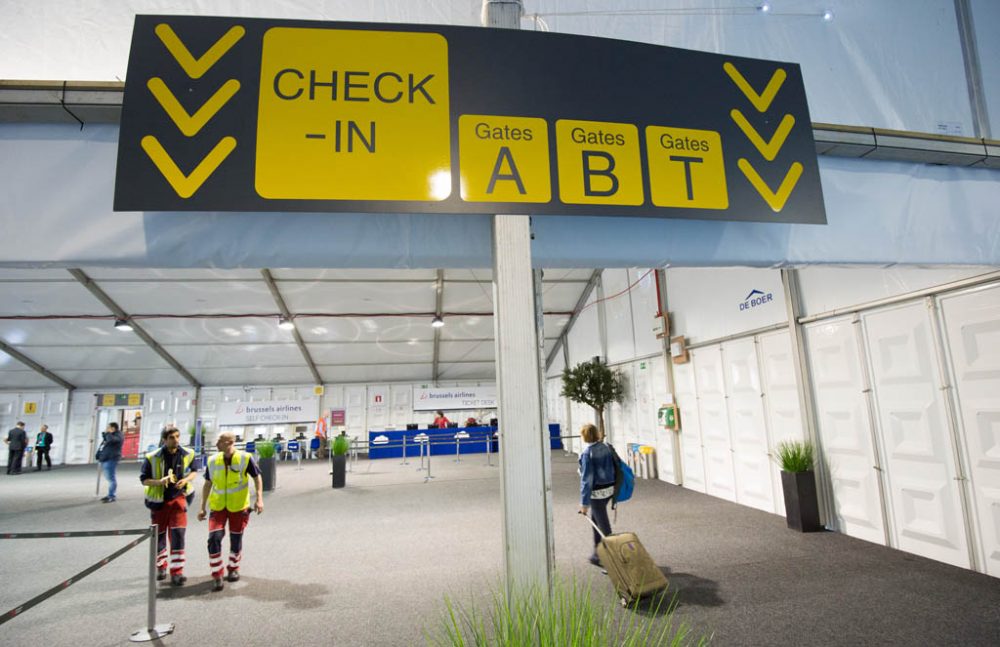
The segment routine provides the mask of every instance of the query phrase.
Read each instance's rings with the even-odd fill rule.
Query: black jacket
[[[51,432],[45,431],[47,432],[40,432],[36,435],[36,439],[35,444],[36,451],[40,449],[47,449],[51,448],[54,440],[53,436]],[[39,441],[44,435],[44,444],[40,443]]]
[[[123,434],[120,430],[116,432],[103,432],[103,440],[96,454],[96,460],[101,462],[115,460],[120,460],[122,453]]]
[[[16,451],[25,449],[28,441],[26,432],[22,429],[18,427],[14,427],[8,431],[9,450]]]

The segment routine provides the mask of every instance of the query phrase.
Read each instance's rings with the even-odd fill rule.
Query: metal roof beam
[[[572,327],[575,323],[581,311],[600,278],[603,269],[594,269],[592,274],[574,308],[570,319],[557,339],[545,362],[545,370],[547,371],[551,365],[560,349],[564,344]]]
[[[25,355],[15,348],[0,340],[0,351],[4,352],[48,379],[60,385],[68,390],[75,390],[75,386]]]
[[[284,317],[289,321],[294,322],[294,317],[290,312],[281,294],[273,277],[268,268],[263,268],[261,273],[274,299],[276,304]],[[323,380],[297,328],[293,328],[292,333],[295,341],[317,385],[323,384]]]
[[[195,377],[189,372],[134,320],[106,293],[85,273],[77,268],[72,268],[67,271],[119,319],[128,322],[137,336],[141,339],[155,352],[194,387],[202,386]]]

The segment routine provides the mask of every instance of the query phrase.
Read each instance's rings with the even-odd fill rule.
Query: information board
[[[826,223],[810,118],[798,65],[599,38],[524,31],[425,25],[368,24],[172,16],[136,17],[123,105],[115,195],[117,211],[278,211],[610,215]]]

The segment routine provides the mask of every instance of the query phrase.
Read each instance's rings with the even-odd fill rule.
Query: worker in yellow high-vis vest
[[[187,505],[193,497],[194,487],[192,483],[197,477],[197,472],[192,467],[194,452],[180,445],[180,432],[175,426],[169,425],[161,431],[161,447],[145,455],[139,478],[145,487],[145,506],[151,510],[151,522],[158,526],[157,547],[157,580],[166,579],[168,563],[167,540],[169,533],[170,545],[169,569],[172,585],[181,587],[187,580],[183,573],[186,560],[185,553],[185,538],[187,522]]]
[[[263,512],[263,486],[259,468],[251,455],[235,448],[235,435],[231,432],[221,432],[216,443],[218,453],[209,458],[205,473],[206,480],[203,490],[198,520],[206,519],[206,504],[210,505],[208,550],[213,582],[213,591],[220,591],[224,588],[223,576],[222,542],[228,522],[230,537],[230,552],[227,579],[231,582],[239,581],[239,568],[242,555],[242,538],[250,513],[250,500],[249,481],[253,478],[255,489],[255,500],[252,509],[259,514]]]

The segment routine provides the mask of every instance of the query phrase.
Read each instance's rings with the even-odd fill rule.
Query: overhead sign
[[[413,411],[423,411],[475,409],[492,409],[497,407],[496,386],[477,386],[475,387],[434,388],[414,388]]]
[[[316,397],[311,399],[270,401],[236,402],[220,402],[217,420],[217,426],[250,425],[263,425],[305,422],[313,422],[318,418],[319,408],[319,401]]]
[[[462,27],[314,22],[180,16],[138,16],[135,22],[121,122],[114,208],[119,211],[257,211],[489,213],[649,216],[780,222],[826,223],[808,106],[798,65],[581,36]]]
[[[142,407],[144,399],[144,394],[140,393],[98,393],[96,396],[99,407]]]

